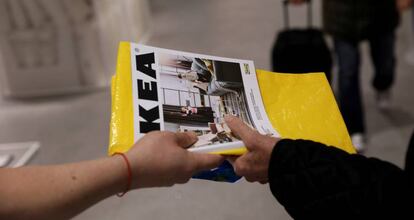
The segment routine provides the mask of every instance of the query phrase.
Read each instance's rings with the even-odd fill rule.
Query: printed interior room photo
[[[218,143],[231,142],[236,139],[231,133],[224,121],[224,115],[233,115],[238,116],[244,120],[248,124],[252,125],[251,118],[249,114],[245,93],[243,88],[242,69],[243,64],[193,57],[178,55],[173,55],[166,53],[160,53],[158,58],[160,69],[159,68],[160,75],[162,107],[166,130],[173,131],[193,131],[197,133],[199,140],[193,147],[199,147]]]

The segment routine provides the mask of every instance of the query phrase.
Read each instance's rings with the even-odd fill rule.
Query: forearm
[[[196,133],[186,132],[182,133],[162,132],[150,132],[142,138],[126,153],[124,158],[120,155],[91,161],[55,166],[47,166],[27,167],[16,169],[0,169],[0,219],[67,219],[77,214],[103,199],[120,192],[124,192],[129,187],[133,189],[148,187],[156,187],[171,186],[178,183],[186,183],[194,174],[204,170],[210,170],[220,165],[225,160],[222,156],[210,154],[193,153],[184,149],[197,141]]]
[[[48,166],[26,167],[15,169],[4,169],[0,170],[0,197],[2,201],[0,208],[0,219],[7,217],[7,219],[67,219],[77,214],[101,200],[125,189],[126,185],[126,168],[123,159],[119,157],[113,157],[85,162],[54,166]]]

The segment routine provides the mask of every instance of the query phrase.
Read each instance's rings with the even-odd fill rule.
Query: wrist
[[[114,156],[116,156],[121,157],[124,162],[124,165],[126,173],[126,184],[124,184],[124,188],[125,187],[123,191],[117,194],[118,197],[122,197],[124,195],[129,191],[132,189],[132,183],[133,177],[132,168],[129,159],[127,155],[123,153],[115,153]]]
[[[125,159],[122,155],[118,154],[114,154],[109,158],[107,159],[111,161],[111,169],[113,173],[114,179],[114,181],[112,187],[112,194],[120,195],[121,196],[131,189],[132,174],[132,170],[130,173],[128,162],[128,158]]]
[[[269,138],[265,144],[264,146],[267,146],[266,152],[268,155],[272,155],[271,154],[279,141],[281,140],[280,138],[270,137]]]
[[[130,163],[132,171],[132,175],[131,188],[134,189],[147,188],[152,186],[146,182],[149,176],[147,171],[146,170],[147,165],[145,161],[145,157],[142,152],[137,154],[137,153],[133,151],[130,151],[125,154],[127,157]]]

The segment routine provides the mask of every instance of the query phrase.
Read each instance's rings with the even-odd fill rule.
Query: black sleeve
[[[294,219],[371,219],[375,218],[382,219],[389,217],[388,219],[413,219],[414,210],[413,195],[404,171],[392,164],[376,159],[348,153],[333,147],[328,147],[322,144],[310,141],[285,139],[278,142],[273,151],[269,167],[269,182],[272,193]],[[408,211],[411,205],[412,210]]]

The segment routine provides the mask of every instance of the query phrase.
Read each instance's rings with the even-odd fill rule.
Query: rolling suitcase
[[[322,31],[313,27],[312,20],[312,14],[311,1],[307,0],[308,8],[308,27],[303,29],[291,29],[289,25],[289,8],[288,10],[289,0],[283,1],[284,6],[283,10],[284,14],[285,29],[278,34],[272,51],[272,68],[274,72],[287,73],[300,73],[321,72],[325,73],[329,81],[331,80],[332,62],[331,54],[326,42]]]

